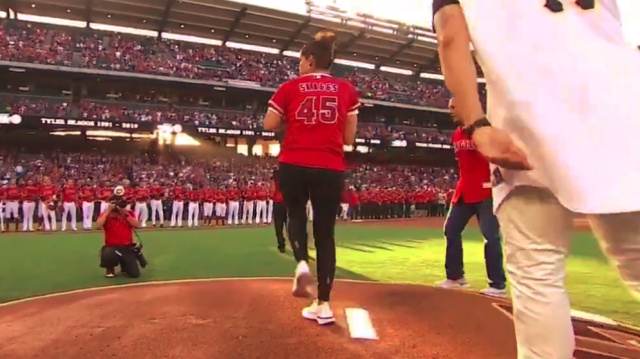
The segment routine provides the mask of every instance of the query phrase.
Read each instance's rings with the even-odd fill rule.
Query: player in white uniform
[[[589,1],[559,0],[434,0],[434,23],[439,43],[439,53],[447,87],[460,103],[462,118],[477,147],[493,164],[494,204],[505,238],[507,268],[511,278],[518,352],[519,359],[572,359],[575,346],[569,301],[564,287],[566,258],[568,254],[574,213],[585,214],[608,256],[615,262],[622,278],[636,296],[640,291],[640,150],[636,138],[640,128],[636,102],[640,95],[640,53],[624,42],[616,4],[613,0]],[[488,91],[488,122],[484,117],[477,90],[477,80],[470,49],[470,42],[484,73]],[[598,164],[606,162],[612,170],[604,170]]]

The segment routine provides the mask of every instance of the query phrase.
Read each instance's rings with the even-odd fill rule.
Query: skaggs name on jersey
[[[465,139],[466,140],[455,141],[454,144],[455,152],[466,150],[471,150],[475,151],[476,149],[475,143],[471,140]]]
[[[338,92],[338,83],[310,82],[300,83],[298,89],[302,92],[334,92],[332,93]]]

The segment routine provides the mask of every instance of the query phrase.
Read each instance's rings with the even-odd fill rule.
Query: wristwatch
[[[464,128],[464,133],[471,138],[476,129],[483,127],[491,127],[491,123],[489,121],[486,117],[483,118],[476,121],[470,125]]]

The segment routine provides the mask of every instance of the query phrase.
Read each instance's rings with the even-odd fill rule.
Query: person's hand
[[[504,131],[493,127],[479,127],[474,132],[472,138],[478,151],[483,154],[487,158],[489,162],[505,169],[518,170],[531,170],[532,167],[529,163],[525,153],[516,145],[510,135]]]

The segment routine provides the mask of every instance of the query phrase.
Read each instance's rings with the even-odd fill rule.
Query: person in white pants
[[[202,192],[203,210],[203,220],[205,226],[211,226],[213,222],[214,208],[215,195],[215,191],[206,184]]]
[[[239,222],[238,220],[239,204],[240,192],[235,186],[227,192],[228,204],[227,212],[228,214],[228,221],[227,221],[229,225],[235,224],[236,226]]]
[[[255,193],[255,199],[256,215],[255,220],[256,224],[260,224],[262,216],[262,223],[267,225],[267,204],[266,200],[268,196],[268,193],[265,187],[261,183]]]
[[[140,187],[135,191],[134,197],[136,202],[134,212],[137,220],[139,221],[142,228],[146,227],[146,224],[148,220],[149,211],[148,210],[148,202],[150,195],[150,191],[147,187],[145,183],[142,183]]]
[[[56,199],[57,190],[55,186],[51,184],[50,178],[44,177],[43,184],[40,189],[40,197],[39,212],[41,213],[43,222],[44,229],[45,231],[56,230],[56,226],[57,222],[56,217],[54,200]]]
[[[75,182],[72,180],[68,180],[66,185],[62,190],[63,212],[61,226],[61,230],[65,232],[69,215],[71,218],[71,228],[73,231],[77,231],[76,222],[77,210],[76,203],[78,199],[78,190],[75,186]]]
[[[23,201],[22,205],[23,219],[23,225],[22,232],[30,231],[34,231],[33,225],[33,221],[35,212],[35,201],[39,194],[39,190],[34,184],[32,180],[28,180],[26,185],[23,190]]]
[[[9,186],[5,190],[7,201],[6,200],[5,211],[6,222],[7,227],[6,230],[9,230],[8,226],[12,221],[15,225],[15,231],[18,231],[19,219],[19,201],[22,197],[22,191],[17,185],[15,179],[12,179]]]
[[[222,221],[222,225],[224,225],[225,218],[227,209],[226,200],[223,196],[219,195],[218,194],[215,205],[216,225],[219,219],[220,220]]]
[[[267,201],[267,223],[270,224],[272,223],[273,215],[273,210],[274,202],[270,195]]]
[[[151,221],[153,226],[156,226],[156,219],[157,217],[160,224],[160,227],[163,227],[164,221],[164,213],[162,203],[162,198],[164,194],[164,190],[159,184],[156,180],[150,190],[151,198],[150,203],[151,211],[150,216],[151,214]]]
[[[245,190],[243,196],[244,196],[243,211],[242,219],[241,224],[252,224],[252,219],[255,200],[255,194],[253,189],[250,187]]]
[[[4,209],[5,205],[3,200],[2,202],[0,199],[0,232],[4,232],[5,231],[4,224]]]
[[[93,221],[93,215],[95,207],[95,188],[89,181],[81,188],[80,193],[82,200],[83,230],[91,230]]]
[[[175,227],[176,224],[182,228],[182,222],[184,206],[184,201],[185,189],[178,185],[173,188],[172,192],[173,202],[172,208],[171,227]]]
[[[192,226],[198,227],[199,208],[199,204],[201,199],[201,195],[200,191],[196,190],[190,190],[187,194],[187,198],[189,199],[188,218],[188,227],[194,227]]]

